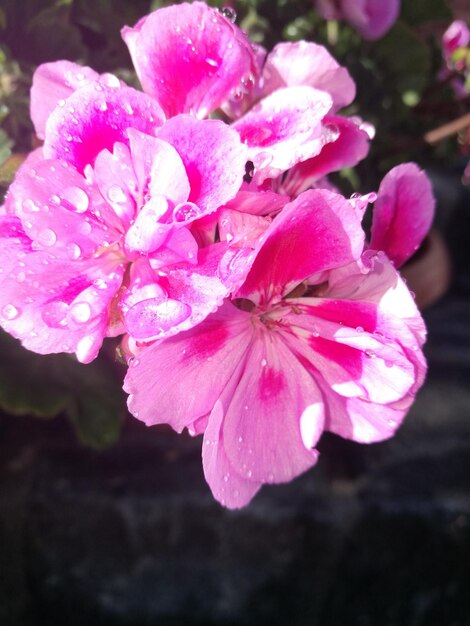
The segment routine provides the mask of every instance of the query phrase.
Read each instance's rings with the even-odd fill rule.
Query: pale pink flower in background
[[[400,0],[315,0],[315,8],[321,14],[323,18],[330,20],[346,20],[365,39],[373,40],[382,37],[393,25],[398,17],[400,9]]]
[[[469,45],[470,41],[470,30],[465,22],[461,20],[456,20],[449,25],[442,38],[442,44],[443,54],[446,61],[450,61],[454,52],[460,48],[463,48]]]
[[[421,349],[425,336],[424,325],[410,294],[384,253],[365,251],[360,211],[339,195],[322,189],[304,192],[282,210],[263,235],[244,283],[218,311],[194,328],[142,350],[129,368],[125,383],[131,413],[148,424],[167,423],[180,432],[184,427],[194,434],[204,433],[203,460],[205,475],[216,499],[232,509],[246,505],[262,484],[287,482],[316,463],[318,454],[314,447],[324,429],[364,443],[390,438],[402,420],[424,378],[425,364]]]

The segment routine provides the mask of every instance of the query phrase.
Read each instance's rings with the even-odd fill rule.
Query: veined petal
[[[370,245],[372,249],[384,251],[398,268],[417,250],[427,233],[433,220],[435,203],[430,182],[425,173],[413,163],[405,163],[394,168],[384,177],[379,188],[377,199],[374,206]]]
[[[228,303],[191,330],[144,348],[131,363],[125,381],[124,388],[129,395],[129,410],[137,417],[148,425],[160,423],[169,423],[175,430],[180,431],[204,415],[209,414],[238,365],[243,360],[253,333],[253,328],[250,322],[250,315],[239,310]]]
[[[313,274],[345,264],[360,256],[363,246],[363,232],[358,218],[351,204],[340,195],[326,190],[312,190],[303,193],[295,200],[286,206],[266,232],[264,242],[256,256],[246,280],[235,295],[257,301],[263,306],[272,301],[278,300],[287,294],[298,284]]]
[[[241,476],[258,484],[286,482],[302,473],[315,464],[319,454],[313,449],[323,429],[323,400],[322,395],[315,383],[279,337],[269,331],[260,329],[251,345],[241,377],[231,398],[224,407],[225,414],[222,429],[224,450],[231,464]]]
[[[248,145],[248,159],[253,162],[255,169],[255,179],[259,184],[268,178],[277,176],[299,162],[319,153],[325,141],[322,131],[321,121],[331,108],[332,100],[328,93],[306,86],[280,88],[259,102],[255,107],[234,123],[233,127],[239,132],[241,139]]]
[[[219,12],[200,1],[191,4],[185,3],[160,9],[141,19],[133,28],[125,27],[121,32],[129,50],[144,90],[156,98],[168,117],[181,113],[192,113],[201,119],[220,106],[240,84],[243,78],[256,71],[254,56],[249,42],[245,35]]]

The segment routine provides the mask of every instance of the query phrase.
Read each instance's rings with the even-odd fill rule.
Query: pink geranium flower
[[[390,437],[401,422],[423,380],[426,366],[420,349],[425,337],[424,325],[409,292],[385,254],[365,249],[360,210],[337,194],[323,190],[306,191],[288,205],[265,231],[243,284],[220,309],[195,328],[142,350],[131,365],[125,383],[131,412],[148,424],[169,423],[177,431],[187,428],[194,434],[204,433],[203,460],[205,476],[216,498],[231,509],[244,506],[263,484],[286,482],[315,464],[318,454],[314,447],[324,429],[358,441],[373,442]],[[198,388],[197,396],[186,390]]]
[[[233,120],[232,124],[248,148],[248,158],[254,165],[254,180],[260,184],[268,178],[276,178],[293,166],[319,154],[324,146],[337,140],[344,125],[334,119],[337,110],[351,103],[355,95],[355,85],[348,72],[335,61],[324,47],[311,43],[303,42],[278,44],[269,55],[259,47],[254,49],[243,32],[217,11],[200,2],[157,10],[139,21],[134,28],[125,27],[121,33],[128,46],[138,75],[145,91],[155,97],[168,116],[186,112],[202,118],[220,108]],[[364,155],[364,134],[359,125],[351,124],[347,131],[352,142],[358,145],[352,160],[353,149],[347,153],[343,167],[357,163]]]
[[[242,183],[247,152],[236,132],[218,120],[201,121],[184,114],[167,121],[155,99],[123,85],[114,77],[83,79],[84,86],[70,92],[66,99],[40,99],[39,94],[49,83],[39,78],[83,71],[64,63],[40,69],[35,84],[33,103],[41,109],[35,118],[45,139],[43,148],[32,154],[19,171],[6,199],[6,215],[1,217],[0,267],[8,269],[0,277],[0,321],[3,328],[18,338],[27,348],[41,353],[74,351],[80,361],[87,362],[95,357],[104,337],[126,332],[137,341],[144,342],[194,325],[215,309],[229,293],[229,287],[216,276],[217,263],[227,248],[223,245],[201,249],[190,230],[194,221],[205,217],[234,196]],[[59,88],[57,95],[68,94]]]
[[[351,24],[365,39],[373,40],[382,37],[391,27],[395,22],[398,17],[400,8],[400,0],[315,0],[315,6],[318,12],[326,19],[336,19],[345,20]]]

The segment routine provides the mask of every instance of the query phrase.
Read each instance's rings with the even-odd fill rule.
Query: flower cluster
[[[426,332],[413,298],[396,269],[417,250],[432,221],[434,202],[427,176],[414,164],[399,165],[386,175],[377,192],[344,198],[327,179],[329,173],[354,165],[366,156],[372,129],[361,120],[337,113],[355,98],[355,84],[323,47],[305,42],[279,44],[270,52],[252,46],[229,12],[220,12],[200,2],[162,8],[122,31],[144,91],[124,85],[117,77],[64,61],[41,65],[35,73],[31,96],[31,116],[43,145],[31,154],[17,173],[0,215],[0,324],[28,348],[39,353],[69,352],[86,364],[96,357],[105,337],[122,336],[121,347],[129,366],[125,381],[131,413],[149,425],[164,423],[204,438],[202,457],[205,476],[216,499],[232,509],[246,505],[263,484],[286,482],[315,464],[318,454],[315,446],[325,430],[362,443],[390,438],[401,422],[424,379],[426,367],[421,349]],[[367,205],[375,204],[369,242],[361,224]]]

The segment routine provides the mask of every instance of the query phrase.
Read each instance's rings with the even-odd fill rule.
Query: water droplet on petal
[[[120,186],[116,185],[112,185],[107,192],[108,199],[112,202],[121,203],[126,202],[127,198],[123,190]]]
[[[86,192],[82,188],[73,186],[65,189],[63,196],[64,200],[68,201],[72,206],[73,210],[78,213],[84,213],[88,209],[89,203],[89,198]]]
[[[231,7],[229,6],[224,6],[220,11],[221,14],[232,23],[236,22],[237,15],[236,11]]]
[[[49,327],[54,328],[60,328],[66,326],[66,318],[69,307],[65,302],[59,301],[55,301],[47,304],[42,308],[41,316],[43,320]]]
[[[364,328],[360,326],[356,327],[356,332],[358,333],[362,333],[364,332]]]
[[[67,245],[67,253],[68,257],[72,260],[76,260],[80,258],[81,254],[81,249],[78,245],[78,244],[72,242]]]
[[[40,231],[37,238],[39,243],[44,246],[49,247],[53,247],[57,240],[57,235],[53,230],[49,228],[45,228]]]
[[[181,222],[196,218],[200,214],[200,210],[198,206],[191,202],[186,202],[178,204],[174,209],[173,214],[174,221]]]
[[[27,199],[23,201],[22,206],[23,209],[26,213],[37,212],[41,209],[34,203],[32,199]]]
[[[11,321],[19,317],[21,313],[21,310],[13,305],[14,304],[6,304],[2,309],[2,316],[7,320]]]
[[[82,324],[87,322],[91,318],[92,312],[91,308],[88,302],[77,302],[71,306],[70,311],[70,315],[73,320],[77,323]]]

